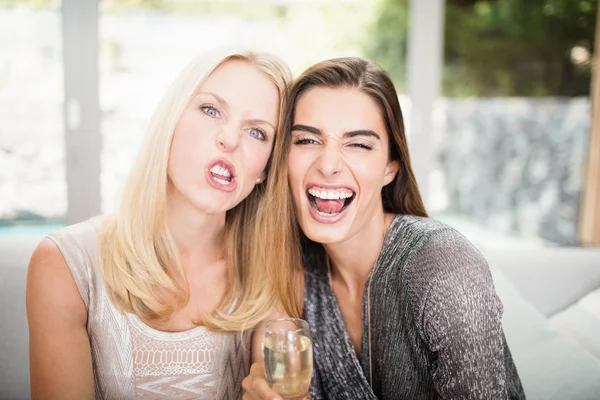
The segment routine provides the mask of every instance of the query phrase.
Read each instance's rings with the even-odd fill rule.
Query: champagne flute
[[[264,327],[263,346],[264,365],[267,379],[271,387],[285,399],[304,399],[308,393],[312,373],[313,359],[312,342],[308,323],[302,319],[286,318],[280,318],[266,322]]]

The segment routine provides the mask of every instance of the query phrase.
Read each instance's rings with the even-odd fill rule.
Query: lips
[[[235,167],[225,159],[220,158],[211,161],[208,165],[206,171],[206,177],[209,184],[215,188],[227,192],[232,192],[237,186],[237,182],[235,172]]]
[[[355,197],[355,191],[347,187],[327,187],[316,185],[310,185],[306,193],[308,199],[311,207],[311,212],[315,218],[321,222],[336,222],[340,219],[344,212],[353,201]]]

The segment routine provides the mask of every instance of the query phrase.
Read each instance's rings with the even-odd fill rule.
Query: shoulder
[[[90,291],[94,281],[94,274],[98,272],[98,239],[102,219],[91,219],[83,222],[67,226],[51,233],[39,243],[32,255],[29,267],[28,280],[34,286],[38,280],[47,281],[50,275],[58,280],[55,285],[63,284],[65,288],[74,288],[83,301],[87,308],[89,304]],[[60,286],[57,286],[53,289],[58,291]]]
[[[450,226],[433,218],[399,214],[395,216],[389,228],[387,236],[391,237],[396,241],[404,241],[405,245],[418,242],[426,241],[433,236],[444,234],[451,234],[457,236],[462,236],[460,233]]]
[[[46,238],[53,242],[61,253],[68,265],[72,269],[91,268],[98,264],[99,241],[104,219],[99,217],[91,219],[62,228],[49,234]]]
[[[448,227],[431,232],[412,258],[413,271],[413,280],[415,275],[420,275],[422,280],[428,281],[428,292],[444,291],[449,295],[455,292],[460,295],[473,294],[479,291],[493,291],[493,282],[490,269],[486,260],[479,250],[459,232],[452,228]]]
[[[452,291],[471,287],[476,290],[493,288],[493,283],[489,267],[485,259],[478,249],[459,232],[448,225],[430,218],[407,216],[397,216],[390,228],[392,236],[386,241],[389,263],[394,266],[393,270],[400,274],[403,288],[414,301],[418,303],[425,299],[432,289]]]
[[[427,313],[427,309],[435,309],[448,315],[476,309],[480,307],[493,309],[501,315],[502,307],[496,294],[492,276],[488,263],[479,250],[457,230],[443,223],[429,219],[414,221],[412,228],[420,232],[419,239],[415,241],[414,248],[407,257],[403,273],[403,280],[404,288],[408,293],[412,304],[417,308],[418,314]]]
[[[64,227],[57,230],[47,235],[36,247],[31,257],[29,268],[39,268],[38,265],[55,265],[59,268],[67,266],[67,255],[68,249],[88,247],[86,244],[90,238],[97,238],[97,230],[99,226],[99,221],[95,220],[86,220],[86,221]]]
[[[69,246],[80,248],[87,248],[97,243],[98,236],[102,226],[103,219],[99,217],[91,219],[85,221],[70,225],[57,230],[49,234],[46,238],[55,243],[59,250]]]
[[[51,268],[67,268],[67,265],[61,252],[55,242],[47,237],[38,244],[32,254],[29,265],[29,269],[30,273],[44,268],[50,266],[54,266]]]
[[[419,251],[420,256],[431,258],[442,267],[450,267],[454,268],[460,265],[476,265],[488,267],[482,254],[465,236],[455,229],[439,221],[435,221],[427,233],[425,241]]]
[[[65,258],[56,244],[50,238],[45,238],[38,244],[31,257],[27,274],[26,302],[31,325],[32,319],[37,320],[36,315],[43,316],[55,315],[60,310],[70,310],[73,318],[79,317],[85,319],[85,304]]]
[[[445,223],[431,218],[417,217],[409,215],[397,215],[391,225],[388,233],[389,237],[386,241],[386,248],[399,248],[410,254],[412,259],[426,257],[432,262],[446,264],[452,261],[459,261],[463,258],[475,258],[481,261],[483,257],[477,248],[458,231]]]
[[[459,231],[444,223],[431,218],[398,215],[391,224],[386,241],[384,251],[390,251],[394,253],[402,252],[405,256],[405,263],[426,264],[431,273],[438,273],[439,270],[461,268],[473,265],[487,268],[487,263],[477,248],[462,235]],[[424,272],[419,270],[417,272]]]

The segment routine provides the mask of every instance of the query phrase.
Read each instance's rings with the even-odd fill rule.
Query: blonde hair
[[[313,257],[316,252],[324,251],[321,245],[310,241],[300,230],[296,215],[288,180],[288,157],[291,145],[291,132],[293,125],[296,105],[304,93],[315,87],[338,88],[356,88],[369,96],[377,104],[388,133],[389,147],[389,159],[397,161],[400,167],[395,179],[381,190],[384,212],[426,217],[427,215],[411,165],[405,133],[402,112],[394,86],[387,74],[376,64],[360,58],[351,57],[327,60],[314,65],[295,80],[291,87],[284,113],[280,119],[280,136],[274,150],[272,172],[269,179],[266,198],[260,206],[257,218],[256,230],[253,236],[254,246],[261,250],[255,254],[252,262],[265,267],[268,271],[273,283],[272,287],[280,301],[282,307],[290,316],[301,316],[303,308],[303,257]]]
[[[159,103],[137,157],[125,183],[121,204],[116,214],[104,222],[100,237],[100,258],[106,290],[112,302],[122,310],[134,313],[146,322],[163,322],[189,301],[189,288],[179,257],[179,251],[166,225],[167,170],[170,148],[175,127],[182,113],[202,83],[217,67],[231,60],[240,60],[248,63],[267,75],[279,89],[281,115],[291,77],[288,67],[272,55],[245,51],[219,49],[200,56],[189,64],[175,80]],[[247,238],[254,223],[254,217],[264,191],[264,183],[256,187],[244,201],[226,213],[224,255],[228,270],[228,290],[213,314],[202,316],[202,324],[217,331],[237,331],[252,327],[265,318],[274,306],[273,290],[263,290],[266,283],[264,267],[247,268],[245,264],[251,252]]]

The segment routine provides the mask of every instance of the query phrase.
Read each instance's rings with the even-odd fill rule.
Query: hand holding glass
[[[268,382],[275,391],[286,399],[303,399],[307,396],[311,380],[313,359],[312,342],[308,325],[306,321],[299,319],[281,318],[265,322],[263,342],[263,351],[265,371]]]

